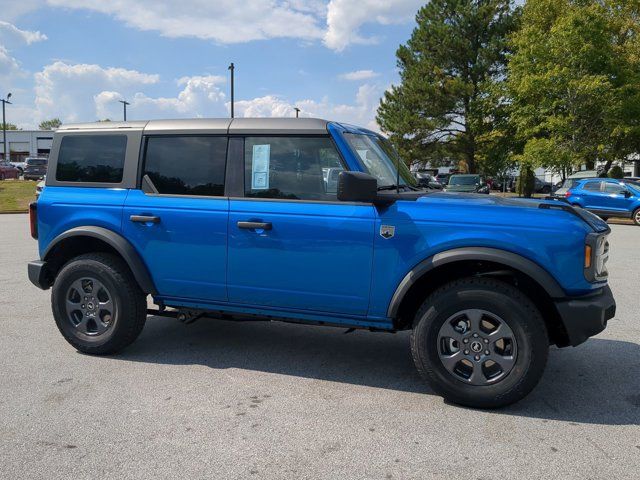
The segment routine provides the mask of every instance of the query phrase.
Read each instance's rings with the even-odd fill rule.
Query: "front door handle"
[[[272,223],[268,222],[263,222],[243,221],[238,221],[237,224],[238,228],[242,229],[263,230],[272,230]]]
[[[156,216],[138,215],[131,215],[130,217],[130,221],[134,222],[143,223],[151,223],[156,224],[160,222],[160,217]]]

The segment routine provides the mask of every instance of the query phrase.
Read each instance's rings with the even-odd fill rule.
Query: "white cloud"
[[[323,31],[319,14],[321,3],[316,1],[307,4],[301,1],[267,0],[240,1],[236,0],[184,0],[177,2],[170,0],[138,0],[134,2],[126,0],[47,0],[53,6],[91,10],[114,16],[125,23],[138,29],[159,31],[163,35],[169,37],[192,37],[226,43],[238,43],[264,39],[284,37],[306,39],[322,39]]]
[[[6,19],[16,18],[45,4],[55,7],[90,10],[113,16],[128,25],[145,31],[157,31],[168,37],[193,37],[228,44],[275,38],[293,38],[307,40],[322,40],[328,48],[339,51],[352,44],[369,44],[378,42],[377,37],[365,36],[360,31],[361,27],[368,24],[384,25],[406,23],[411,21],[424,0],[252,0],[245,1],[231,0],[182,0],[178,2],[171,0],[109,0],[20,0],[11,2],[2,16]]]
[[[105,91],[117,92],[124,96],[131,96],[141,86],[154,84],[159,81],[159,76],[147,74],[121,68],[104,68],[98,65],[88,64],[78,64],[72,65],[59,61],[49,65],[45,66],[43,70],[35,74],[35,105],[40,119],[55,116],[59,117],[66,122],[94,120],[98,114],[96,106],[97,100],[104,101],[105,96],[100,94]]]
[[[12,57],[8,51],[4,46],[0,45],[0,78],[5,78],[12,75],[20,72],[20,67],[16,59]]]
[[[42,41],[47,40],[47,36],[38,31],[22,30],[8,22],[0,20],[0,39],[4,44],[23,43],[29,45]]]
[[[65,123],[89,121],[106,118],[121,119],[123,106],[117,100],[125,99],[130,102],[127,111],[129,119],[209,117],[223,117],[228,115],[230,107],[225,91],[226,78],[222,76],[208,75],[184,77],[175,80],[177,94],[159,97],[150,96],[145,90],[156,85],[160,80],[158,75],[120,68],[104,67],[93,64],[69,64],[58,61],[45,67],[35,75],[35,108],[16,111],[13,116],[22,127],[33,127],[46,118],[59,117]],[[294,106],[301,108],[301,115],[307,117],[321,117],[338,121],[363,125],[375,130],[379,128],[375,122],[375,112],[384,89],[378,85],[364,84],[359,87],[353,103],[334,103],[327,97],[319,100],[309,99],[300,99],[293,101],[279,95],[271,95],[236,101],[235,109],[238,116],[257,117],[294,117]]]
[[[375,120],[375,115],[379,100],[384,90],[378,86],[365,84],[358,88],[354,104],[337,104],[332,102],[326,97],[319,101],[307,99],[291,102],[284,98],[274,95],[270,95],[236,102],[235,109],[239,116],[248,117],[291,117],[295,115],[294,106],[301,109],[300,115],[304,117],[317,117],[364,126],[374,130],[380,130]]]
[[[379,76],[379,73],[375,72],[372,70],[360,70],[346,73],[339,75],[339,78],[346,80],[353,81],[361,81],[371,79]]]
[[[424,0],[397,0],[393,1],[385,0],[331,0],[328,5],[326,22],[327,28],[324,38],[324,42],[327,47],[339,52],[351,44],[368,44],[377,42],[376,37],[364,37],[358,32],[361,26],[370,23],[375,23],[384,25],[391,24],[399,24],[409,22],[415,15],[418,9],[424,4]]]

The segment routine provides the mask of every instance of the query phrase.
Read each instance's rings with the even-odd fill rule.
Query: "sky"
[[[35,128],[42,120],[57,117],[66,123],[122,118],[122,98],[131,103],[127,111],[128,120],[163,118],[227,117],[230,105],[228,64],[235,63],[235,116],[266,117],[294,117],[294,106],[301,109],[301,116],[321,117],[376,129],[375,112],[384,91],[398,81],[395,53],[397,47],[408,39],[414,27],[416,12],[425,0],[122,0],[0,0],[0,98],[11,92],[12,105],[7,105],[7,121],[26,129]]]

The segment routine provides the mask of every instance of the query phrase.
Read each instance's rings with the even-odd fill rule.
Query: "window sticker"
[[[269,176],[270,154],[270,144],[263,145],[253,145],[252,162],[252,182],[251,186],[252,190],[264,190],[269,189]]]

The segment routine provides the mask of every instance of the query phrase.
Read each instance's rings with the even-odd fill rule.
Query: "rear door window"
[[[126,135],[112,134],[114,135],[68,135],[62,138],[56,172],[56,180],[71,182],[109,183],[121,183],[122,181],[127,141]]]
[[[165,136],[147,138],[144,172],[148,176],[159,193],[164,194],[204,196],[224,196],[224,186],[227,145],[227,137],[201,136]]]
[[[595,191],[599,192],[601,190],[601,186],[602,182],[588,182],[584,184],[583,189],[589,191]]]

